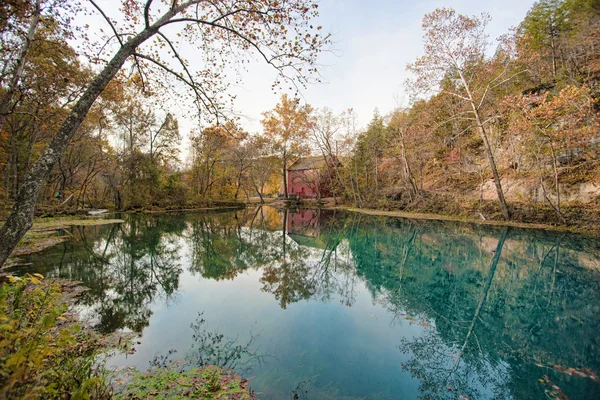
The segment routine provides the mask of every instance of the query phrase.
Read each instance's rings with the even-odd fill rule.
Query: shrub
[[[110,394],[105,380],[104,369],[98,358],[102,346],[94,335],[81,329],[80,324],[68,318],[66,302],[63,297],[60,285],[46,282],[40,274],[33,274],[21,278],[9,276],[0,288],[0,398],[93,399],[108,398]]]

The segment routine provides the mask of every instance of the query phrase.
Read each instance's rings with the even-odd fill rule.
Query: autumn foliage
[[[192,208],[219,200],[245,201],[286,194],[286,168],[298,158],[311,154],[342,161],[322,174],[337,203],[455,214],[466,208],[470,218],[524,218],[510,213],[524,204],[534,214],[539,207],[550,207],[558,223],[569,221],[562,205],[569,200],[574,185],[598,182],[598,118],[600,91],[600,7],[596,0],[543,0],[534,4],[520,25],[495,41],[486,31],[491,15],[468,16],[444,7],[423,16],[423,54],[407,66],[412,75],[406,86],[409,102],[396,110],[377,111],[368,127],[357,126],[357,114],[351,109],[337,114],[327,109],[316,110],[296,96],[305,85],[319,81],[318,56],[331,47],[331,38],[315,23],[319,6],[310,0],[186,1],[123,1],[119,10],[105,10],[99,3],[56,0],[4,1],[0,7],[0,101],[0,191],[6,216],[14,205],[12,225],[1,233],[19,232],[1,243],[12,243],[26,231],[34,211],[61,212],[94,208],[139,209],[148,208]],[[239,75],[231,73],[258,59],[272,67],[276,76],[273,87],[281,97],[274,109],[264,111],[260,132],[245,132],[235,113],[235,97],[230,95],[229,86],[239,84]],[[79,22],[78,15],[94,16],[104,25],[98,30]],[[191,132],[182,131],[182,118],[195,121]],[[190,50],[200,58],[185,57]],[[583,202],[599,201],[588,195]]]

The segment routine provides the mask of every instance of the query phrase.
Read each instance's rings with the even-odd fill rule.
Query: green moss
[[[156,368],[144,373],[139,372],[135,374],[126,386],[115,394],[115,399],[182,399],[186,398],[203,399],[255,399],[254,395],[247,387],[247,381],[230,371],[226,371],[214,366],[196,368],[180,371],[180,366],[174,364],[166,368]]]
[[[75,217],[70,218],[68,217],[55,217],[51,218],[40,218],[35,220],[31,229],[34,231],[40,230],[57,229],[65,228],[71,226],[87,226],[111,224],[124,222],[124,220],[118,219],[83,219]]]
[[[69,237],[68,227],[73,226],[87,226],[123,223],[125,220],[117,219],[83,219],[75,217],[66,217],[39,218],[35,220],[31,229],[26,233],[13,252],[11,256],[16,257],[39,252],[45,249],[66,241]]]

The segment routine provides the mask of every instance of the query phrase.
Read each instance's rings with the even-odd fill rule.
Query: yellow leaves
[[[29,279],[32,284],[37,285],[41,284],[41,281],[35,277],[34,276],[30,276]]]
[[[86,341],[77,343],[79,328],[78,324],[69,324],[64,312],[68,309],[60,294],[60,286],[44,282],[42,274],[31,274],[20,278],[16,277],[9,278],[0,291],[0,351],[3,361],[0,365],[0,374],[3,380],[3,393],[8,398],[53,398],[57,388],[78,373],[77,363],[89,363],[90,359],[81,359],[81,350],[87,345]],[[63,391],[79,390],[83,398],[87,398],[91,387],[83,387],[78,383],[75,388],[61,387]],[[66,322],[61,328],[57,329],[57,321]],[[89,381],[93,385],[100,385],[98,381]],[[30,379],[36,376],[35,383]]]
[[[6,360],[6,367],[18,366],[26,360],[21,354],[18,353],[10,357]]]
[[[41,285],[41,280],[45,279],[43,275],[38,273],[33,273],[35,274],[26,274],[25,276],[25,280],[35,285]],[[23,278],[11,275],[7,275],[8,282],[12,284],[16,283],[23,282]]]
[[[6,332],[14,332],[18,325],[18,321],[13,319],[9,319],[6,315],[2,315],[1,321],[4,323],[0,326],[0,332],[2,332],[6,335]]]

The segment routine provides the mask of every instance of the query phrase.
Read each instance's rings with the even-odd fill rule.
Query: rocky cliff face
[[[538,180],[523,178],[503,178],[502,183],[507,201],[545,202],[544,191]],[[559,185],[560,191],[561,202],[595,203],[600,201],[600,182],[584,182],[576,184],[563,184]],[[484,200],[497,200],[497,195],[493,180],[488,180],[481,186],[480,191],[481,195]],[[553,201],[557,198],[553,186],[547,186],[545,188],[549,198]]]

